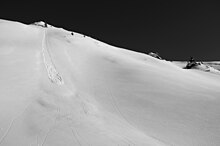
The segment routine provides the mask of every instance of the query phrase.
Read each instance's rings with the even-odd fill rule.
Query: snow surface
[[[0,20],[0,138],[0,146],[7,146],[127,146],[215,146],[220,145],[220,75],[195,69],[189,70],[183,69],[175,63],[163,60],[159,60],[148,55],[130,51],[112,46],[91,38],[74,32],[73,36],[70,32],[60,28],[52,27],[45,28],[37,25],[26,25],[16,22]]]

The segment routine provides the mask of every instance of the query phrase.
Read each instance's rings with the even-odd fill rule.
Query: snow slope
[[[204,72],[197,70],[185,70],[170,62],[163,60],[159,60],[147,55],[111,46],[86,36],[76,33],[72,33],[61,28],[51,27],[46,28],[35,25],[26,25],[16,22],[0,20],[0,134],[0,146],[101,146],[215,146],[220,145],[220,75]]]

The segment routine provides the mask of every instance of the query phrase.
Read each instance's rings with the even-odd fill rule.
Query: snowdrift
[[[163,60],[159,60],[148,55],[130,51],[112,46],[86,36],[76,33],[72,33],[63,29],[54,27],[41,27],[40,25],[27,25],[15,22],[0,20],[0,142],[0,146],[97,146],[215,146],[220,145],[220,75],[204,72],[197,70],[185,70],[173,63]]]

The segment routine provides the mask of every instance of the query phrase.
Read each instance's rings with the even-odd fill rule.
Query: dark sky
[[[94,1],[90,2],[83,1],[79,2],[73,0],[70,4],[64,1],[44,2],[45,3],[39,1],[24,3],[17,2],[7,6],[1,5],[0,14],[0,18],[3,19],[19,21],[28,24],[33,22],[42,20],[47,22],[52,25],[60,27],[87,35],[99,40],[115,46],[121,47],[132,50],[146,53],[150,51],[158,52],[164,59],[171,60],[188,60],[190,56],[194,56],[195,59],[200,60],[220,60],[220,6],[217,1],[180,1],[154,1],[142,3],[122,2],[113,2],[104,0],[100,3]]]

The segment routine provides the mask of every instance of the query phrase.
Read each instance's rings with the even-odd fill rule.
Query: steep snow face
[[[220,142],[220,101],[219,97],[220,93],[220,75],[194,70],[185,70],[173,63],[157,59],[147,55],[111,46],[88,37],[75,33],[73,33],[53,27],[46,28],[33,25],[28,25],[2,20],[0,24],[0,66],[1,70],[0,75],[0,145],[9,146],[17,145],[46,146],[74,145],[87,146],[91,145],[96,146],[111,146],[115,145],[126,146],[130,145],[143,146],[168,146],[172,145],[183,146],[217,146]]]

